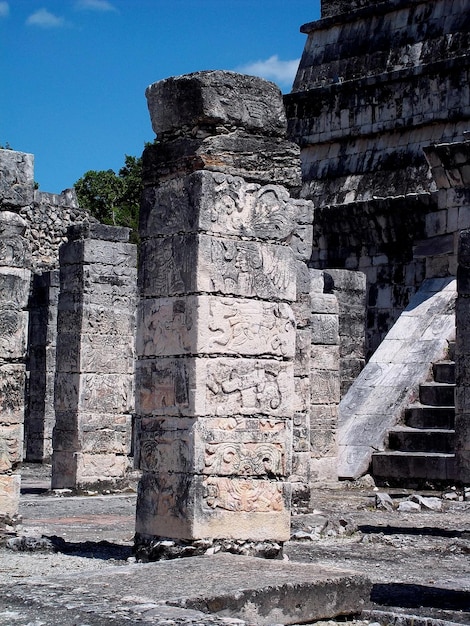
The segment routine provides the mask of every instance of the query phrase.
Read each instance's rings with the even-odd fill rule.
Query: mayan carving
[[[297,259],[305,257],[311,235],[312,203],[292,198],[287,188],[277,184],[280,170],[297,150],[292,144],[281,159],[276,159],[285,128],[280,94],[262,80],[223,72],[207,72],[156,83],[147,90],[153,126],[163,143],[147,149],[144,155],[144,188],[141,212],[140,300],[138,310],[136,389],[136,464],[144,472],[139,489],[136,542],[140,547],[153,536],[160,535],[189,540],[207,536],[245,539],[268,538],[282,541],[289,536],[290,488],[286,481],[292,470],[292,420],[294,413],[294,358],[296,350],[296,323],[291,305],[297,298]],[[187,123],[211,129],[203,146],[184,134]],[[201,95],[202,111],[190,110],[182,104],[188,88]],[[244,138],[217,134],[214,119],[239,129]],[[237,171],[236,164],[242,160],[241,145],[245,166]],[[244,176],[252,158],[251,176]],[[192,162],[188,157],[194,147],[196,153]],[[211,157],[204,153],[210,142]]]
[[[242,512],[260,512],[265,513],[282,511],[284,507],[283,494],[283,489],[282,485],[272,482],[244,480],[237,480],[225,478],[209,478],[204,482],[205,490],[205,500],[208,506],[214,509],[220,508],[227,511]]]
[[[29,248],[24,237],[26,224],[22,218],[13,212],[4,211],[0,213],[0,525],[4,523],[10,524],[15,523],[19,504],[20,476],[15,471],[23,458],[24,411],[26,372],[25,366],[28,324],[27,306],[31,280]],[[23,188],[19,183],[18,193]]]

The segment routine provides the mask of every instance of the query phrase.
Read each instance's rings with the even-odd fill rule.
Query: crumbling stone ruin
[[[34,191],[31,155],[0,150],[0,199],[7,252],[20,241],[31,250],[33,280],[27,262],[6,252],[5,276],[22,271],[21,296],[2,291],[1,306],[23,319],[15,350],[5,347],[5,372],[16,371],[18,405],[14,417],[2,417],[1,498],[10,517],[15,516],[19,479],[14,471],[21,458],[24,407],[27,459],[53,461],[53,487],[79,489],[121,484],[129,475],[132,455],[140,476],[137,509],[137,546],[143,550],[163,536],[193,543],[208,538],[282,542],[289,537],[291,513],[313,510],[312,485],[372,473],[378,481],[400,484],[466,482],[468,470],[467,309],[468,230],[470,226],[468,45],[470,10],[458,0],[385,0],[381,2],[322,0],[322,20],[302,26],[307,39],[293,88],[284,98],[271,82],[223,71],[200,72],[155,83],[146,92],[157,143],[145,149],[138,280],[136,276],[136,251],[124,231],[94,223],[69,190],[60,196]],[[23,296],[29,294],[29,336],[26,349],[27,313]],[[449,364],[454,351],[457,365],[457,381]],[[135,413],[133,442],[130,416]]]

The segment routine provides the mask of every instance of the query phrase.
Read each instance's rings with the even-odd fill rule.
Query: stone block
[[[58,312],[58,327],[64,333],[76,333],[80,331],[84,333],[93,333],[105,335],[123,335],[131,336],[135,335],[136,318],[133,306],[127,307],[127,309],[123,306],[112,308],[105,307],[100,305],[90,304],[86,306],[78,299],[69,296],[61,295],[61,306]]]
[[[62,489],[66,488],[75,489],[77,486],[77,466],[78,456],[76,451],[68,450],[54,450],[52,458],[52,472],[51,489]]]
[[[201,72],[166,79],[150,85],[146,91],[146,96],[153,129],[156,134],[165,133],[172,133],[183,128],[225,126],[230,128],[241,127],[254,133],[285,137],[286,129],[286,121],[281,91],[275,84],[257,77],[243,75],[231,72],[217,70]]]
[[[340,383],[339,372],[324,370],[311,369],[310,378],[310,390],[311,402],[313,405],[318,404],[338,403],[340,399]]]
[[[18,514],[20,494],[21,478],[20,474],[13,474],[11,475],[0,475],[0,515],[9,516],[13,517]]]
[[[19,424],[23,422],[24,412],[25,366],[20,364],[6,364],[0,366],[0,424],[10,425],[13,424]]]
[[[310,294],[311,308],[311,312],[315,314],[322,314],[337,315],[339,314],[339,310],[337,297],[333,294],[328,294],[312,292]]]
[[[179,137],[171,141],[163,141],[146,147],[143,154],[143,178],[145,187],[157,185],[162,181],[174,177],[182,177],[199,170],[207,170],[244,178],[245,180],[264,185],[274,184],[296,189],[301,186],[300,163],[300,150],[297,144],[283,138],[263,135],[255,135],[242,129],[236,129],[227,134],[207,136],[203,130],[203,138]]]
[[[24,359],[26,355],[26,350],[28,327],[28,313],[24,311],[18,311],[18,309],[1,303],[0,306],[0,361],[18,359]]]
[[[65,290],[60,293],[60,309],[71,310],[76,310],[76,307],[81,307],[84,312],[99,309],[105,309],[112,310],[116,312],[123,311],[127,312],[135,310],[136,296],[136,285],[113,279],[108,282],[102,282],[99,284],[91,284],[84,292],[82,288],[76,288],[79,283],[75,283],[72,290],[67,288],[67,281],[64,281]]]
[[[311,400],[310,385],[310,380],[308,375],[304,377],[294,377],[294,399],[293,403],[295,412],[304,413],[308,411],[310,404]]]
[[[138,314],[139,331],[137,339],[137,353],[142,356],[165,356],[191,354],[222,354],[248,356],[270,355],[291,359],[294,355],[295,333],[295,321],[290,306],[284,303],[273,303],[256,300],[203,295],[141,300],[139,305]]]
[[[312,313],[311,320],[312,344],[323,345],[335,345],[339,344],[339,323],[338,316],[329,314],[317,313]]]
[[[102,223],[94,223],[90,221],[85,221],[78,224],[73,224],[68,227],[67,232],[68,241],[86,240],[86,239],[106,241],[106,242],[125,243],[129,241],[130,229],[124,227],[101,224]]]
[[[279,185],[262,185],[245,181],[242,177],[201,170],[181,178],[171,179],[158,186],[146,188],[143,193],[143,201],[141,209],[140,234],[144,237],[202,232],[229,235],[272,241],[284,241],[292,237],[299,224],[311,224],[313,217],[313,204],[309,201],[290,198],[288,190]]]
[[[73,424],[71,421],[65,424],[64,416],[59,414],[59,421],[57,422],[53,432],[53,443],[54,455],[56,452],[66,452],[73,453],[79,451],[79,438],[77,430],[73,428]],[[71,414],[67,414],[66,418],[71,418]]]
[[[162,472],[198,474],[216,476],[253,477],[284,477],[291,472],[292,428],[290,420],[240,417],[220,418],[143,417],[136,421],[136,467],[146,472],[158,473]]]
[[[340,293],[344,292],[347,294],[355,294],[364,297],[366,286],[366,277],[364,273],[359,271],[352,271],[340,269],[329,269],[324,272],[329,275],[333,281],[333,287],[334,291]]]
[[[96,264],[105,266],[108,265],[114,268],[123,268],[130,269],[136,267],[137,259],[137,250],[134,244],[93,239],[86,239],[84,240],[73,240],[61,246],[59,255],[61,267],[78,264]],[[98,226],[107,228],[103,225]]]
[[[235,415],[262,415],[287,418],[292,416],[293,408],[292,388],[293,384],[293,363],[267,359],[222,358],[218,359],[192,357],[183,359],[172,359],[168,358],[138,361],[136,368],[136,414],[141,415],[230,416]]]
[[[338,403],[327,404],[311,405],[309,412],[311,421],[311,429],[315,428],[315,424],[323,424],[325,428],[335,427],[338,417]]]
[[[9,150],[0,149],[0,196],[2,199],[2,207],[14,207],[19,208],[29,205],[33,202],[34,186],[34,156],[31,154]]]
[[[309,268],[310,280],[310,294],[323,294],[325,286],[324,271],[315,269]]]
[[[85,412],[124,413],[130,413],[133,409],[133,399],[134,391],[132,375],[124,374],[119,375],[112,374],[90,373],[79,374],[59,371],[56,376],[56,386],[55,405],[56,411],[72,411],[79,408]]]
[[[212,237],[203,234],[152,239],[143,241],[141,247],[141,259],[140,286],[143,297],[154,297],[169,296],[200,292],[249,297],[257,297],[261,299],[293,301],[296,299],[296,270],[292,250],[287,247],[258,242],[244,241]]]
[[[98,455],[128,455],[130,452],[130,432],[120,431],[113,428],[95,430],[89,430],[85,431],[80,434],[80,448],[83,454]]]
[[[29,297],[30,287],[31,272],[26,269],[11,267],[0,267],[0,292],[2,295],[2,304],[9,308],[26,309]]]
[[[339,371],[340,365],[340,347],[337,345],[311,345],[311,366],[316,370],[322,370]]]
[[[134,337],[118,335],[72,334],[60,332],[57,349],[57,357],[61,372],[94,372],[104,374],[114,373],[119,374],[132,374],[134,370]]]
[[[294,452],[308,452],[310,448],[310,426],[309,415],[306,413],[295,413],[293,419],[293,448]]]
[[[101,412],[95,413],[90,413],[80,412],[79,419],[80,431],[84,433],[89,432],[112,429],[118,432],[128,433],[130,435],[132,417],[130,414],[108,413]]]
[[[287,541],[290,536],[290,485],[286,483],[259,479],[160,473],[145,473],[139,482],[136,515],[136,532],[143,535],[184,539],[221,538],[230,539]]]
[[[294,493],[296,489],[296,483],[302,482],[305,483],[309,483],[310,477],[310,467],[311,457],[310,452],[294,452],[293,454],[292,473],[288,480],[292,483]]]
[[[295,336],[295,348],[294,371],[294,376],[308,376],[310,370],[312,346],[311,345],[311,333],[309,329],[297,329]]]
[[[76,487],[81,488],[89,486],[95,486],[102,482],[121,480],[126,477],[131,468],[130,458],[126,454],[122,455],[111,453],[75,453],[77,457],[77,464]]]
[[[310,444],[311,456],[316,459],[328,457],[336,456],[337,452],[336,434],[336,430],[333,424],[323,423],[311,423],[310,432]]]
[[[297,292],[297,300],[291,303],[291,307],[295,317],[297,329],[305,329],[310,326],[311,308],[310,296],[308,294],[302,293]]]
[[[312,458],[310,462],[310,480],[314,483],[316,482],[323,483],[327,481],[332,481],[336,482],[338,480],[337,459],[336,455],[330,457],[316,458]]]
[[[23,451],[23,425],[17,423],[8,425],[0,424],[0,473],[5,473],[10,471],[18,464],[22,461]]]

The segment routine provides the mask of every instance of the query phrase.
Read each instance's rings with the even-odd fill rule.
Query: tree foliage
[[[142,162],[141,158],[125,155],[125,164],[117,174],[111,169],[98,171],[92,170],[87,171],[74,185],[80,206],[88,210],[96,219],[105,224],[129,227],[132,231],[131,240],[136,241],[137,237],[140,197],[142,186]]]

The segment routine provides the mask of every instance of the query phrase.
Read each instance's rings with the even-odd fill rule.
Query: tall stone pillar
[[[312,482],[337,480],[337,432],[338,410],[340,399],[340,368],[339,311],[337,296],[332,293],[332,281],[326,271],[310,269],[311,287],[311,344],[310,395],[311,477]]]
[[[23,236],[26,225],[23,219],[15,213],[4,211],[0,213],[0,526],[14,523],[18,512],[21,476],[15,472],[16,466],[22,461],[23,451],[24,404],[25,388],[25,364],[28,324],[27,306],[31,279],[31,272],[29,268],[29,251],[27,243]]]
[[[226,72],[202,72],[158,82],[147,90],[151,117],[159,142],[144,152],[145,191],[141,213],[140,298],[137,329],[136,460],[143,473],[137,494],[136,545],[141,551],[155,539],[165,537],[189,541],[207,538],[284,541],[290,537],[290,486],[286,479],[291,473],[292,445],[292,420],[295,408],[294,385],[295,323],[291,305],[296,299],[296,254],[289,244],[305,237],[299,225],[309,203],[292,199],[279,181],[298,182],[298,150],[285,139],[285,123],[281,94],[274,85],[260,79]]]
[[[134,393],[134,347],[136,288],[136,246],[128,243],[129,229],[93,224],[83,224],[68,228],[69,241],[60,248],[60,291],[58,311],[57,364],[55,384],[55,401],[56,423],[53,434],[52,488],[77,488],[119,486],[127,481],[130,467],[131,427]]]
[[[25,418],[25,457],[28,462],[49,462],[52,457],[52,434],[55,423],[54,394],[54,382],[56,362],[57,314],[59,291],[59,270],[54,270],[33,276],[32,287],[29,308],[30,313],[28,351],[29,387],[28,399]]]

